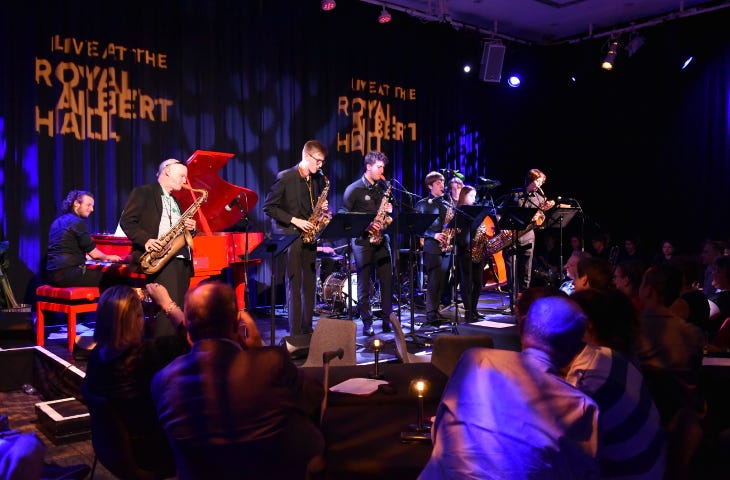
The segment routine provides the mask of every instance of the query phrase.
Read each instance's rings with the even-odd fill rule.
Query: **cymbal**
[[[320,253],[319,252],[317,256],[319,260],[320,259],[330,259],[335,261],[339,261],[345,258],[341,255],[331,255]]]

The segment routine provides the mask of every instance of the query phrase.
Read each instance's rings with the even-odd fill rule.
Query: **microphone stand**
[[[416,251],[414,236],[409,231],[409,242],[410,250],[408,258],[409,268],[409,286],[410,320],[411,336],[415,338],[413,334],[415,327],[415,301],[414,284],[415,280],[414,275],[414,267]],[[400,184],[400,189],[393,187],[393,191],[403,193],[407,195],[409,200],[409,208],[413,211],[415,211],[414,202],[414,198],[422,199],[423,197],[409,191],[394,177],[391,181]],[[398,309],[399,319],[401,310],[399,301]],[[402,289],[399,292],[399,299]]]

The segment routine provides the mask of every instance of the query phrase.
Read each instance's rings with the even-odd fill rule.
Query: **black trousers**
[[[389,239],[387,234],[379,245],[371,245],[368,239],[353,240],[352,250],[356,265],[357,277],[357,290],[358,310],[363,323],[372,322],[372,311],[370,303],[370,287],[373,270],[380,282],[381,310],[386,320],[392,311],[393,291],[393,276],[391,254]]]
[[[312,319],[314,312],[314,307],[316,291],[316,244],[304,244],[299,236],[288,248],[287,259],[287,271],[285,284],[286,288],[290,335],[296,335],[312,333]]]
[[[426,292],[426,315],[427,321],[436,320],[440,301],[443,294],[448,285],[446,280],[451,260],[451,254],[424,252],[424,268],[428,278]]]
[[[516,247],[516,252],[514,256],[510,254],[509,248],[504,251],[506,255],[505,260],[508,278],[509,280],[508,284],[511,288],[513,284],[512,275],[512,263],[516,256],[517,268],[517,282],[518,292],[521,292],[529,288],[531,280],[533,254],[534,248],[534,232],[529,232],[518,239]]]

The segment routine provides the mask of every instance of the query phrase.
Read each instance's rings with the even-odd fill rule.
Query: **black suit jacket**
[[[145,251],[145,243],[152,238],[158,238],[159,227],[163,211],[162,198],[163,191],[160,183],[153,183],[134,188],[130,194],[121,216],[120,225],[127,237],[132,241],[133,247],[132,256],[135,263],[139,262],[139,258]],[[177,199],[172,198],[177,204]]]
[[[279,173],[265,201],[263,209],[266,215],[273,219],[272,229],[275,233],[292,234],[302,233],[290,223],[293,216],[304,219],[309,219],[313,212],[312,203],[316,204],[319,196],[324,187],[324,180],[322,176],[315,174],[311,176],[312,182],[312,198],[310,199],[309,192],[305,182],[303,181],[296,165]]]

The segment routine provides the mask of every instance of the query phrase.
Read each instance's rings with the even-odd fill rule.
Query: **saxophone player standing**
[[[315,268],[317,250],[316,243],[303,243],[301,234],[310,232],[318,226],[310,220],[320,199],[320,195],[325,189],[326,177],[319,172],[327,155],[327,148],[317,140],[308,140],[303,147],[300,160],[297,165],[279,172],[266,198],[263,209],[265,214],[272,219],[272,231],[279,234],[299,234],[300,236],[292,242],[287,251],[286,286],[290,335],[311,334],[316,289]],[[327,209],[327,202],[325,197],[321,207]]]
[[[121,216],[120,225],[125,234],[133,243],[132,262],[139,265],[140,257],[146,252],[158,252],[165,246],[158,239],[181,221],[182,214],[179,203],[170,193],[182,189],[187,182],[187,167],[177,159],[167,159],[160,163],[157,174],[157,182],[134,188],[130,194]],[[157,272],[147,276],[146,283],[159,283],[167,289],[174,303],[169,308],[182,305],[193,274],[192,251],[186,244]],[[158,336],[174,335],[176,330],[168,318],[166,312],[160,312],[156,318],[154,334]],[[195,233],[196,221],[190,217],[183,220],[186,230]]]
[[[418,201],[415,208],[421,213],[438,214],[438,216],[428,228],[424,234],[424,269],[428,276],[426,294],[426,324],[433,326],[439,325],[444,318],[439,312],[439,304],[444,291],[448,284],[447,279],[452,254],[450,248],[444,243],[452,241],[444,232],[447,214],[453,204],[444,194],[444,177],[440,172],[432,171],[426,175],[424,182],[429,191],[429,195]]]
[[[535,238],[535,231],[531,229],[519,236],[516,243],[516,252],[512,255],[507,255],[505,260],[509,287],[517,286],[515,298],[530,286]],[[551,201],[547,200],[541,188],[546,181],[546,174],[538,169],[534,168],[527,171],[525,178],[525,186],[512,192],[501,204],[506,207],[535,208],[545,210],[551,207]],[[516,281],[512,277],[512,263],[516,259]]]
[[[382,332],[391,332],[389,317],[392,312],[393,292],[393,278],[391,252],[389,236],[383,232],[388,225],[386,214],[392,213],[393,207],[386,195],[387,188],[382,185],[385,179],[383,173],[388,157],[380,151],[370,151],[364,157],[365,173],[345,189],[343,204],[339,211],[372,214],[376,214],[376,218],[368,227],[361,237],[352,240],[352,249],[357,271],[357,306],[363,325],[363,335],[368,336],[375,335],[372,325],[373,317],[370,301],[371,272],[374,270],[380,282],[381,312],[383,317]]]

